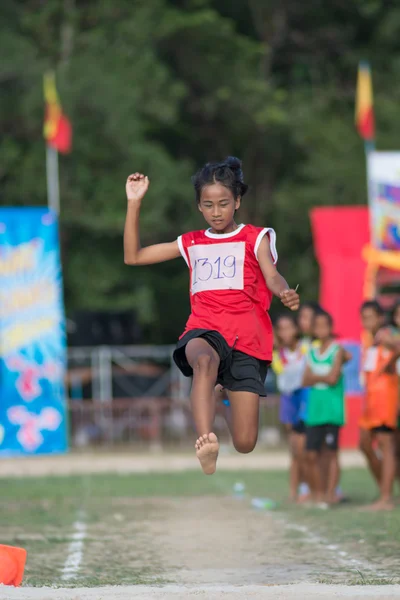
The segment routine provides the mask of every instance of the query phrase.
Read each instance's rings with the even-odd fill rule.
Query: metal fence
[[[177,368],[172,358],[174,346],[136,346],[114,347],[102,346],[94,348],[70,348],[68,355],[68,370],[67,381],[71,442],[73,446],[82,448],[88,446],[116,447],[127,444],[142,447],[160,448],[166,445],[180,446],[193,441],[193,426],[189,404],[190,380],[184,377]],[[273,393],[260,402],[260,441],[267,445],[277,445],[282,440],[278,414],[278,397]],[[228,432],[223,414],[224,406],[218,406],[214,429],[222,440],[228,440]],[[267,388],[273,389],[273,381],[267,380]]]

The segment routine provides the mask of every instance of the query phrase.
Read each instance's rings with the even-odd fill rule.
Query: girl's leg
[[[290,500],[295,502],[298,497],[298,491],[301,480],[304,444],[303,435],[293,431],[290,436],[291,463],[290,470]]]
[[[380,499],[375,505],[375,509],[390,509],[394,508],[393,499],[393,488],[396,472],[395,446],[394,441],[394,433],[388,432],[381,432],[377,434],[377,439],[382,456],[382,465],[380,485]]]
[[[306,460],[307,460],[311,492],[313,501],[318,502],[323,502],[324,498],[324,492],[323,481],[321,475],[321,468],[319,452],[315,451],[307,451],[306,456]]]
[[[244,391],[227,391],[230,404],[230,414],[227,421],[231,434],[233,443],[236,450],[241,453],[250,453],[254,448],[256,444],[258,436],[259,420],[259,395],[255,393]]]
[[[339,500],[336,494],[336,488],[337,490],[340,475],[340,471],[338,451],[336,450],[331,450],[326,448],[324,452],[325,452],[325,460],[327,468],[327,477],[326,494],[327,502],[331,504],[336,504]]]
[[[310,500],[310,492],[309,479],[308,466],[306,458],[306,433],[298,434],[298,451],[300,459],[300,484],[299,489],[301,490],[298,498],[298,502],[302,503],[306,502]]]
[[[216,401],[214,390],[220,361],[217,352],[203,339],[197,338],[189,341],[185,350],[187,359],[193,370],[193,381],[191,393],[191,407],[198,438],[195,445],[198,459],[205,474],[213,474],[216,468],[219,446],[217,438],[212,431],[212,426],[214,421]]]
[[[327,491],[328,485],[329,471],[331,458],[329,450],[324,444],[321,451],[320,458],[321,472],[321,476],[323,483],[324,490]]]
[[[398,481],[399,485],[400,483],[400,429],[396,429],[395,434],[395,443],[396,463],[396,477]]]
[[[372,432],[370,430],[362,429],[360,431],[360,450],[365,456],[367,460],[369,468],[378,485],[379,485],[381,476],[381,462],[377,456],[374,449],[372,444],[373,440]]]

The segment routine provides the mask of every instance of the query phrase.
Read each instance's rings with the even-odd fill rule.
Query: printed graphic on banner
[[[400,152],[372,152],[369,158],[368,163],[371,199],[371,208],[373,216],[372,224],[373,228],[372,237],[375,247],[381,250],[400,251]]]
[[[63,452],[67,448],[64,384],[66,353],[64,312],[62,298],[62,282],[59,255],[57,222],[55,216],[48,209],[30,208],[15,209],[0,209],[0,374],[1,378],[0,399],[0,454],[13,454]]]

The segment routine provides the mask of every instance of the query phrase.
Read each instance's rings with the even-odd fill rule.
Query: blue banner
[[[45,208],[0,208],[0,455],[42,454],[66,452],[67,448],[67,429],[64,381],[66,365],[66,344],[61,271],[57,220],[54,213]]]

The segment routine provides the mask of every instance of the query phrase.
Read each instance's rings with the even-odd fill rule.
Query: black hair
[[[331,314],[321,308],[315,312],[314,317],[314,322],[315,320],[315,319],[322,316],[322,317],[326,318],[328,322],[330,327],[332,328],[334,323]]]
[[[244,196],[248,189],[248,185],[245,184],[243,179],[242,162],[239,158],[228,156],[223,162],[215,163],[206,163],[192,178],[192,182],[195,189],[197,205],[200,203],[201,193],[204,187],[215,183],[219,183],[231,191],[235,199]]]
[[[374,300],[368,300],[370,301],[365,301],[361,306],[360,310],[361,314],[364,310],[369,309],[373,310],[378,316],[382,316],[386,315],[382,307],[378,301]]]
[[[397,312],[400,308],[400,300],[399,300],[395,302],[391,310],[391,323],[392,325],[397,327],[396,323],[395,322],[395,317]]]
[[[314,301],[309,301],[305,302],[302,302],[299,310],[300,312],[302,308],[308,308],[312,310],[315,313],[319,311],[323,310],[318,302]]]
[[[289,313],[280,313],[276,318],[274,322],[274,326],[278,326],[280,321],[283,320],[287,320],[291,322],[297,329],[298,327],[297,321],[293,314]]]

